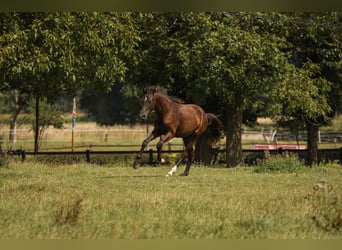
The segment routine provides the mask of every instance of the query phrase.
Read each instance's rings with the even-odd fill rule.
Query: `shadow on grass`
[[[165,176],[161,175],[119,175],[115,176],[104,176],[99,178],[163,178],[161,177],[166,178]]]

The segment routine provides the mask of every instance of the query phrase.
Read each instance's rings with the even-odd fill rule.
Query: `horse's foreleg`
[[[164,143],[161,143],[161,142],[163,138],[163,136],[161,136],[160,140],[157,145],[157,160],[158,162],[163,163],[162,160],[161,153],[162,147]]]
[[[135,157],[135,160],[133,164],[133,168],[136,169],[140,167],[140,161],[142,157],[142,154],[144,150],[151,141],[155,139],[158,135],[157,136],[154,130],[143,142],[140,150]]]
[[[163,145],[174,137],[174,136],[170,131],[169,133],[165,134],[167,135],[161,136],[160,140],[157,144],[156,146],[157,148],[157,158],[158,162],[163,163],[162,160],[161,156],[161,152]]]

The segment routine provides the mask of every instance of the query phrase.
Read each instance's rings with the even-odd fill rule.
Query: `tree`
[[[157,32],[158,37],[162,39],[155,43],[155,47],[161,46],[157,53],[163,55],[163,60],[159,60],[160,64],[158,80],[164,80],[163,85],[170,86],[175,93],[181,93],[189,100],[204,105],[212,99],[216,100],[217,106],[221,107],[227,131],[226,138],[227,166],[235,166],[240,163],[242,158],[241,135],[242,118],[244,111],[253,109],[257,110],[265,104],[262,100],[265,95],[269,96],[272,90],[279,88],[283,90],[285,95],[294,94],[293,102],[299,104],[295,112],[291,113],[291,117],[305,118],[305,124],[308,130],[308,165],[317,160],[317,132],[319,127],[327,122],[327,118],[333,114],[332,110],[338,110],[341,94],[341,54],[340,28],[341,16],[337,13],[296,13],[292,14],[278,13],[171,13],[162,18],[163,32]],[[305,81],[300,88],[307,96],[308,102],[294,102],[299,93],[281,86],[288,85],[291,80],[298,84]],[[288,103],[277,94],[278,102],[288,105]],[[311,102],[311,108],[301,106]],[[290,115],[284,110],[284,115]]]
[[[127,69],[123,59],[133,57],[134,47],[138,38],[136,34],[129,14],[107,13],[83,13],[58,12],[54,13],[0,13],[0,23],[2,28],[0,35],[0,77],[1,81],[0,91],[16,90],[18,94],[19,103],[24,106],[30,99],[35,98],[36,102],[36,123],[35,128],[39,129],[39,101],[46,99],[51,102],[63,94],[73,95],[80,89],[90,86],[98,92],[110,90],[112,85],[118,81],[123,81]],[[35,132],[35,152],[38,152],[38,131]],[[18,112],[14,112],[16,118],[20,111],[18,107]]]
[[[260,105],[259,101],[264,92],[268,92],[280,78],[288,62],[285,54],[280,49],[286,46],[285,40],[271,34],[263,35],[254,31],[252,27],[247,27],[240,22],[240,18],[231,13],[182,13],[172,17],[173,28],[170,30],[169,37],[163,44],[163,48],[168,51],[165,63],[169,79],[175,79],[185,84],[183,88],[187,96],[197,103],[202,104],[206,103],[208,98],[214,98],[224,115],[226,128],[226,151],[227,165],[232,167],[238,165],[242,160],[241,128],[243,112],[248,107]]]
[[[328,123],[328,115],[332,110],[328,103],[328,99],[327,97],[330,90],[330,84],[323,78],[312,78],[312,75],[320,68],[316,65],[308,62],[301,69],[293,67],[295,68],[292,75],[288,78],[286,78],[272,91],[272,99],[276,101],[277,104],[273,105],[273,114],[281,114],[278,119],[278,122],[296,123],[298,127],[296,128],[306,127],[308,134],[307,139],[308,145],[307,164],[311,166],[313,163],[317,162],[318,138],[318,131],[320,126]]]
[[[41,101],[39,105],[40,107],[40,117],[39,128],[37,129],[35,128],[36,124],[36,120],[34,115],[32,114],[35,114],[35,107],[36,103],[34,102],[29,104],[28,113],[28,114],[23,117],[21,121],[22,123],[27,124],[31,124],[34,133],[38,132],[37,139],[38,137],[38,143],[40,146],[45,132],[48,127],[52,126],[59,129],[63,128],[64,118],[63,119],[63,114],[57,105],[52,105]]]
[[[159,84],[169,88],[169,80],[165,70],[165,60],[167,56],[167,51],[162,47],[162,43],[167,42],[169,31],[172,25],[169,22],[170,16],[172,17],[175,13],[137,13],[134,17],[135,21],[140,37],[139,45],[136,49],[138,54],[137,59],[137,63],[130,64],[129,71],[127,75],[126,82],[141,87],[154,84]]]
[[[320,126],[328,125],[330,120],[341,108],[342,86],[341,82],[342,78],[342,64],[341,27],[340,25],[342,17],[340,13],[296,13],[282,16],[282,29],[277,31],[279,36],[284,36],[290,45],[290,60],[295,69],[286,77],[280,83],[274,90],[273,96],[277,103],[274,107],[278,108],[277,112],[273,113],[280,117],[280,121],[294,121],[301,127],[305,127],[308,133],[307,142],[308,153],[306,162],[310,166],[318,162],[318,133]]]
[[[140,100],[138,97],[138,92],[134,85],[118,83],[113,86],[111,91],[107,93],[98,94],[91,91],[84,90],[81,96],[80,103],[82,110],[87,112],[97,123],[102,125],[125,124],[133,124],[138,122],[138,115],[140,107]]]

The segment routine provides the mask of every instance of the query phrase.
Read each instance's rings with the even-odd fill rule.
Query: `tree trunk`
[[[203,134],[197,139],[195,151],[195,161],[206,166],[209,166],[211,163],[211,161],[214,151],[210,144],[209,146],[209,141],[211,138],[210,133],[211,132],[207,131]]]
[[[10,121],[9,140],[9,149],[11,150],[13,145],[16,141],[16,124],[17,118],[22,109],[25,104],[25,102],[19,100],[20,97],[16,90],[15,92],[14,90],[14,103],[15,107],[10,117]]]
[[[40,114],[39,109],[39,101],[40,99],[38,95],[36,96],[35,111],[35,118],[34,135],[34,154],[36,155],[38,153],[39,147],[39,118]]]
[[[318,163],[318,138],[319,126],[311,123],[309,122],[307,122],[307,155],[306,164],[311,167],[313,164]]]
[[[16,141],[16,121],[19,114],[21,110],[21,106],[19,109],[17,106],[11,115],[10,120],[9,143],[9,149],[11,150],[13,145]]]
[[[235,167],[242,162],[242,148],[241,135],[242,117],[243,113],[241,105],[237,104],[232,106],[228,106],[226,113],[226,122],[227,126],[226,141],[226,159],[227,167]]]

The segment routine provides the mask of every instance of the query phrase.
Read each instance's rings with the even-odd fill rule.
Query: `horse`
[[[160,136],[160,140],[157,144],[157,148],[158,154],[157,159],[160,163],[162,161],[161,154],[162,145],[175,137],[179,138],[183,138],[185,149],[176,163],[166,175],[167,176],[172,176],[176,171],[179,165],[188,157],[186,167],[184,172],[180,176],[188,176],[193,159],[194,146],[198,137],[208,129],[211,130],[209,143],[210,145],[216,143],[222,136],[222,122],[213,114],[209,113],[205,113],[203,109],[199,106],[194,104],[186,104],[179,98],[167,95],[165,91],[160,86],[150,86],[143,89],[144,96],[143,99],[143,104],[139,115],[141,119],[146,120],[151,110],[156,110],[157,115],[154,122],[154,129],[146,139],[142,143],[140,151],[136,154],[135,159],[133,164],[133,168],[136,169],[140,167],[140,163],[143,151],[150,142]]]

